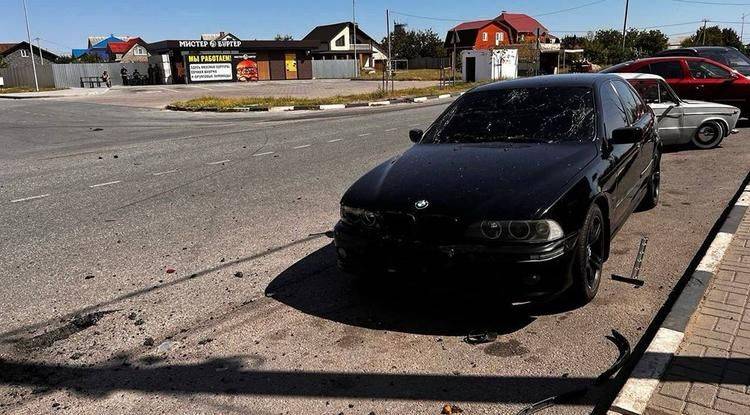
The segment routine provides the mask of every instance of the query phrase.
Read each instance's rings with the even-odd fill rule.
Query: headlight
[[[470,229],[470,233],[476,235],[477,226],[482,238],[493,240],[499,240],[513,242],[544,242],[558,240],[564,236],[563,230],[559,224],[552,220],[520,221],[490,221],[486,220],[475,226]]]
[[[346,223],[351,225],[360,224],[366,227],[377,227],[380,223],[380,217],[377,213],[361,209],[348,207],[341,205],[341,220]]]

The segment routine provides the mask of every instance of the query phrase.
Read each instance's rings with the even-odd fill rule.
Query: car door
[[[637,175],[633,174],[633,165],[637,157],[638,147],[632,144],[611,144],[612,131],[629,126],[630,122],[623,103],[619,97],[612,82],[608,81],[602,84],[600,91],[605,138],[607,141],[604,145],[606,149],[604,154],[610,165],[604,179],[611,196],[612,229],[616,229],[624,220],[629,212],[630,202],[630,191],[637,183]]]
[[[660,76],[665,79],[667,83],[675,89],[680,96],[683,96],[682,91],[690,87],[690,81],[687,76],[686,68],[681,58],[673,58],[673,59],[663,60],[652,62],[648,65],[648,73]]]
[[[704,60],[688,60],[687,64],[691,77],[693,80],[694,95],[692,99],[721,103],[731,105],[736,105],[738,100],[744,100],[746,97],[740,97],[737,93],[740,89],[731,87],[734,79],[730,70]]]
[[[675,98],[665,81],[657,79],[631,79],[629,81],[649,107],[653,110],[657,123],[659,136],[665,144],[673,144],[679,142],[681,131],[684,126],[683,108],[679,105],[679,99]]]
[[[634,176],[632,187],[628,191],[627,197],[632,205],[637,201],[638,193],[645,184],[649,174],[657,138],[654,133],[653,118],[650,111],[635,89],[627,82],[623,80],[618,80],[613,83],[618,94],[623,102],[631,126],[637,127],[641,128],[644,133],[639,142],[635,144],[635,158],[632,164],[632,172],[626,173]]]

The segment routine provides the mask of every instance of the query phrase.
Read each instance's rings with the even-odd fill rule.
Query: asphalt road
[[[0,102],[0,279],[0,413],[215,413],[438,414],[446,403],[455,403],[471,414],[512,414],[531,402],[584,385],[609,366],[618,352],[604,337],[616,328],[635,345],[749,170],[750,162],[750,128],[726,140],[722,148],[709,151],[674,150],[664,155],[662,204],[654,210],[634,214],[614,241],[613,252],[604,274],[629,272],[641,234],[651,238],[642,274],[648,282],[640,289],[606,279],[596,300],[584,308],[505,309],[488,293],[475,292],[461,275],[451,286],[424,286],[392,281],[365,287],[357,286],[336,270],[333,252],[326,237],[309,235],[330,229],[337,219],[339,198],[351,182],[373,166],[409,147],[408,129],[427,125],[444,107],[445,103],[315,114],[185,114],[75,102]],[[605,393],[598,389],[577,402],[555,409],[550,413],[588,414]],[[461,341],[466,333],[485,330],[499,332],[494,343],[474,347]]]

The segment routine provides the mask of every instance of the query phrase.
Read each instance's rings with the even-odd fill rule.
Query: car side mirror
[[[612,136],[609,142],[616,145],[619,144],[633,144],[638,142],[642,140],[643,134],[643,129],[640,127],[624,127],[612,131]]]
[[[412,143],[418,143],[422,138],[424,134],[423,130],[419,129],[411,129],[409,133],[409,137]]]

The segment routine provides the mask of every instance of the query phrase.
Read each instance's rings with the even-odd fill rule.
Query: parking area
[[[114,87],[105,94],[93,96],[70,98],[74,101],[148,108],[163,108],[167,105],[176,101],[208,96],[219,96],[227,98],[238,97],[301,97],[316,98],[376,92],[383,84],[379,81],[355,81],[339,79],[335,80],[301,80],[265,81],[254,83],[210,83],[183,85],[164,85],[148,86]],[[420,88],[437,85],[437,81],[396,81],[394,89]]]
[[[618,352],[605,338],[615,328],[635,346],[747,174],[750,163],[750,130],[747,123],[715,150],[667,149],[662,162],[662,203],[655,209],[634,214],[616,237],[599,296],[587,307],[506,308],[492,291],[479,291],[472,275],[456,275],[453,281],[415,284],[408,281],[386,281],[360,286],[336,269],[332,244],[321,234],[337,222],[340,194],[365,171],[409,147],[408,130],[427,126],[445,107],[445,103],[321,114],[186,114],[75,101],[0,102],[1,147],[0,230],[6,239],[0,247],[4,319],[0,320],[0,412],[27,413],[154,413],[212,413],[437,414],[450,403],[472,414],[514,414],[528,404],[587,384],[609,366]],[[607,279],[611,273],[629,273],[642,235],[651,238],[642,272],[646,284],[640,288]],[[550,411],[557,414],[588,414],[614,393],[604,387]],[[496,332],[497,340],[479,346],[465,343],[465,335]],[[139,88],[115,93],[152,96]],[[95,121],[85,115],[97,111]],[[498,268],[497,279],[507,278]]]

